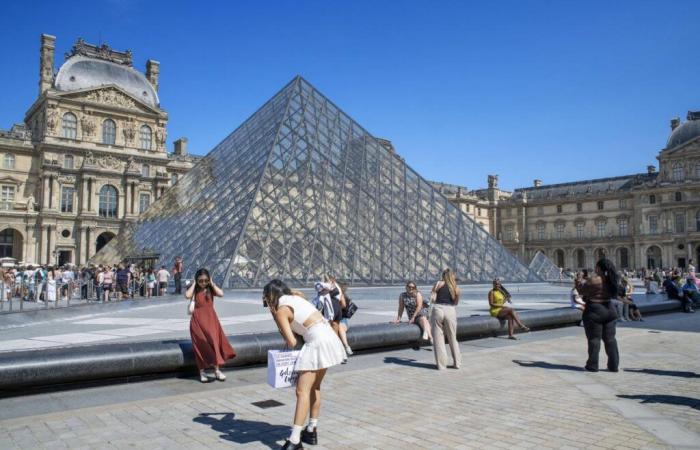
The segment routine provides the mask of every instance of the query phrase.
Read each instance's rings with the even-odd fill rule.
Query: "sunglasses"
[[[201,278],[203,279],[198,279],[197,282],[200,283],[208,283],[209,281],[209,279],[207,278]]]
[[[407,286],[408,291],[409,290],[413,290],[417,288],[416,286]]]

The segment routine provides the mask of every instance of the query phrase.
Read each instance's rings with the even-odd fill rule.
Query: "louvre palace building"
[[[55,71],[55,36],[41,35],[38,98],[28,109],[22,122],[0,133],[0,257],[12,257],[20,261],[42,264],[82,264],[117,234],[125,223],[134,219],[193,166],[198,158],[187,154],[187,138],[175,140],[173,153],[166,152],[168,114],[161,107],[158,95],[160,62],[147,60],[144,74],[134,68],[131,51],[115,51],[106,46],[93,46],[79,39],[66,55],[63,64]]]

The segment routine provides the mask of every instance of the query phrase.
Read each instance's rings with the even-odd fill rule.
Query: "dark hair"
[[[268,306],[267,304],[276,308],[278,303],[279,298],[285,295],[293,295],[291,289],[282,281],[278,279],[273,279],[266,284],[263,289],[264,306]]]
[[[213,298],[214,294],[213,288],[211,284],[211,277],[207,269],[203,268],[199,268],[196,272],[194,279],[194,283],[195,287],[194,292],[195,295],[204,288],[200,288],[197,281],[201,275],[205,275],[210,281],[206,288],[209,292],[209,293]]]
[[[614,265],[609,259],[603,258],[597,262],[596,267],[600,270],[603,281],[603,286],[606,293],[610,298],[616,298],[625,292],[624,288],[620,285],[620,280]]]

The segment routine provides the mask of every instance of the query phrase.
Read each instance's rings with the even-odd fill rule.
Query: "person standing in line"
[[[151,298],[153,294],[153,292],[156,286],[156,278],[152,268],[149,268],[146,275],[145,280],[146,284],[147,298]]]
[[[166,294],[167,289],[167,285],[170,277],[170,273],[165,269],[165,266],[161,266],[160,270],[157,273],[157,278],[159,290],[159,294],[158,295],[162,296]]]
[[[268,307],[287,346],[293,349],[297,344],[297,334],[302,336],[304,344],[300,351],[295,367],[299,374],[296,387],[296,396],[297,400],[291,434],[282,447],[283,450],[295,450],[303,448],[301,442],[313,445],[317,444],[317,429],[321,404],[321,385],[328,368],[342,363],[347,357],[341,341],[320,312],[296,292],[292,291],[283,281],[273,279],[263,288],[263,306]],[[304,429],[304,423],[309,415],[308,425]]]
[[[61,290],[62,300],[68,301],[72,296],[73,289],[74,275],[73,271],[68,267],[63,267],[61,274],[61,284],[62,282]]]
[[[172,271],[173,276],[175,285],[175,294],[180,296],[181,292],[181,279],[183,268],[183,262],[182,257],[178,256],[175,259],[174,265]]]
[[[528,332],[529,328],[524,325],[520,320],[515,310],[510,307],[504,306],[506,302],[510,302],[510,296],[504,288],[502,288],[500,278],[493,279],[493,288],[488,295],[488,300],[490,308],[490,315],[499,319],[507,320],[508,324],[508,338],[513,340],[517,339],[514,335],[514,324],[517,324],[523,331]]]
[[[456,306],[459,301],[460,291],[456,283],[455,276],[451,269],[447,268],[442,271],[441,279],[433,286],[431,296],[435,295],[430,320],[433,338],[433,344],[436,363],[438,371],[446,368],[447,357],[445,345],[445,336],[446,334],[450,347],[454,364],[454,368],[459,369],[461,365],[461,355],[456,334],[457,326]]]
[[[398,300],[398,309],[397,316],[393,323],[398,325],[401,321],[404,309],[405,309],[409,319],[408,324],[417,324],[422,331],[422,340],[427,340],[433,345],[432,334],[428,320],[429,308],[429,304],[424,299],[422,295],[417,289],[416,283],[412,281],[407,281],[405,292],[401,293]]]
[[[53,267],[50,267],[47,272],[46,295],[46,302],[56,302],[56,283],[57,275]]]
[[[119,263],[116,273],[116,281],[117,287],[116,292],[120,293],[121,299],[123,300],[129,298],[129,284],[131,280],[131,275],[128,269],[125,268],[123,264]]]
[[[101,289],[103,293],[104,297],[103,301],[107,302],[110,301],[109,297],[112,290],[113,282],[113,273],[110,267],[106,265],[103,270],[102,275]]]
[[[595,266],[595,274],[587,280],[580,283],[577,289],[587,304],[583,314],[584,327],[588,343],[588,358],[585,366],[585,370],[597,373],[600,348],[602,339],[608,359],[607,366],[610,372],[619,372],[619,352],[616,339],[616,327],[617,315],[611,300],[624,295],[624,289],[621,285],[613,263],[605,258],[601,258]]]
[[[214,308],[214,297],[223,297],[223,291],[213,282],[207,269],[201,268],[195,273],[195,282],[187,289],[185,296],[188,300],[195,299],[195,308],[190,321],[190,333],[197,366],[200,374],[200,381],[204,383],[210,381],[205,371],[213,366],[215,378],[220,381],[225,381],[226,377],[220,370],[220,366],[224,364],[226,360],[234,358],[236,354],[226,337]]]

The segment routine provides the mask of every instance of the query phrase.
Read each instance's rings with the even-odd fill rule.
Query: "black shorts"
[[[332,319],[330,319],[334,322],[340,322],[342,318],[342,310],[340,302],[336,297],[331,297],[331,300],[334,311],[334,315]]]
[[[159,289],[163,290],[167,289],[167,282],[159,282]]]
[[[123,294],[128,294],[128,282],[122,282],[118,281],[117,283],[118,291],[122,293]]]

